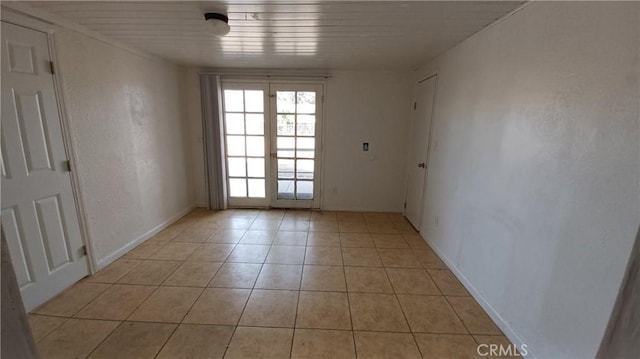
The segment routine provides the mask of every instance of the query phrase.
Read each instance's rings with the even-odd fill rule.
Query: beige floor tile
[[[219,218],[216,223],[216,227],[220,229],[244,229],[244,230],[248,229],[254,220],[249,218]]]
[[[148,297],[146,301],[141,304],[127,320],[134,321],[160,322],[173,323],[180,323],[204,289],[199,288],[185,287],[160,287]]]
[[[266,328],[238,327],[229,345],[225,359],[267,358],[271,359],[288,358],[290,354],[293,336],[293,329],[275,328]]]
[[[403,237],[412,249],[424,250],[431,249],[423,238],[418,234],[403,234]]]
[[[271,209],[273,210],[267,210],[259,211],[261,212],[257,215],[256,219],[269,220],[281,220],[283,219],[286,212],[285,210],[275,210]]]
[[[311,220],[309,224],[309,232],[339,232],[338,222],[334,219],[335,220]]]
[[[121,322],[115,321],[93,320],[70,319],[38,343],[37,347],[40,354],[41,358],[65,358],[83,358],[89,355]]]
[[[108,284],[96,283],[79,282],[47,302],[33,312],[37,314],[50,315],[66,317],[70,317],[76,313],[93,300],[108,289],[112,285]]]
[[[382,267],[383,264],[377,251],[375,248],[343,248],[342,251],[345,266],[363,266]]]
[[[258,230],[277,231],[280,225],[281,221],[282,220],[272,220],[256,219],[251,225],[248,230]]]
[[[179,266],[182,263],[178,261],[152,260],[147,260],[137,266],[135,271],[131,271],[119,280],[118,283],[125,284],[159,285],[171,275]]]
[[[116,284],[111,287],[99,297],[81,310],[76,316],[80,318],[115,320],[124,320],[142,303],[146,300],[157,287],[153,286],[127,285]]]
[[[336,212],[338,222],[364,222],[364,217],[362,212]]]
[[[251,292],[249,289],[208,288],[207,288],[197,300],[183,321],[186,323],[211,324],[228,325],[236,325],[240,317]]]
[[[215,231],[207,240],[207,242],[221,244],[234,244],[238,243],[246,231],[244,230],[222,229]]]
[[[299,329],[295,329],[291,358],[298,359],[354,359],[356,358],[354,346],[353,335],[351,331],[333,330]]]
[[[147,259],[167,244],[167,242],[152,241],[151,240],[144,242],[139,245],[127,253],[124,257],[130,259]]]
[[[448,300],[457,314],[458,314],[471,334],[498,335],[503,335],[500,330],[473,297],[447,297]]]
[[[175,286],[206,287],[223,263],[221,262],[197,261],[187,261],[182,264],[162,285]]]
[[[515,345],[510,342],[508,338],[503,335],[475,335],[473,336],[479,344],[483,344],[490,347],[485,347],[481,348],[481,354],[489,353],[489,359],[510,358],[522,358],[522,356]],[[494,349],[493,356],[490,351],[492,344]],[[500,349],[502,348],[503,352],[501,354]]]
[[[302,271],[302,265],[270,264],[264,264],[254,288],[263,289],[277,289],[298,290],[300,286]]]
[[[298,306],[296,324],[296,328],[331,329],[342,329],[351,330],[351,324],[347,294],[338,292],[311,292],[301,291]]]
[[[415,358],[421,358],[420,351],[416,345],[412,335],[407,333],[388,333],[366,332],[355,332],[355,342],[358,358],[404,358],[408,359]]]
[[[28,316],[29,327],[30,326],[34,341],[37,342],[45,337],[54,330],[64,323],[68,319],[59,317],[36,315],[32,314]]]
[[[454,276],[452,272],[448,270],[429,269],[427,271],[442,293],[443,294],[449,296],[468,296],[470,295],[458,279]]]
[[[349,299],[354,330],[381,331],[404,332],[409,332],[409,328],[396,298],[394,294],[349,293]]]
[[[171,241],[175,238],[181,233],[185,230],[185,228],[175,227],[170,227],[163,230],[155,235],[151,238],[149,239],[152,241],[167,242]]]
[[[346,277],[347,289],[350,292],[386,293],[393,293],[393,289],[387,278],[387,275],[384,268],[372,267],[345,267],[344,269]]]
[[[346,286],[343,266],[327,266],[305,265],[303,271],[301,289],[304,290],[327,291],[346,291]]]
[[[456,334],[414,334],[415,339],[425,359],[478,359],[482,358],[477,353],[477,345],[473,338],[469,335]]]
[[[156,358],[159,359],[187,359],[206,358],[208,359],[223,358],[225,351],[235,328],[228,326],[198,325],[186,324],[181,324],[172,335]]]
[[[277,232],[274,230],[269,231],[265,230],[257,230],[249,229],[244,235],[240,241],[241,244],[254,244],[267,245],[271,245],[275,238]]]
[[[293,328],[295,320],[298,297],[298,292],[294,291],[272,290],[256,290],[252,292],[240,321],[240,325],[247,326],[286,327]]]
[[[398,234],[400,233],[396,228],[391,222],[384,222],[382,223],[367,223],[367,228],[370,233],[389,234]]]
[[[310,216],[311,221],[337,221],[337,212],[329,211],[311,211],[311,218]]]
[[[262,267],[262,264],[245,263],[225,263],[218,271],[209,285],[209,287],[243,288],[253,288]]]
[[[374,243],[369,233],[340,233],[340,240],[342,248],[375,248]]]
[[[401,235],[397,234],[372,234],[372,238],[377,248],[403,249],[409,248],[408,244],[404,240]]]
[[[284,220],[309,220],[311,215],[311,211],[307,210],[287,210],[284,216]]]
[[[307,246],[320,247],[340,247],[340,243],[339,234],[336,229],[336,232],[310,232],[308,235]]]
[[[271,248],[266,258],[265,263],[282,264],[303,264],[304,261],[305,247],[297,246],[278,246],[274,245]]]
[[[232,244],[213,244],[207,243],[202,245],[187,259],[190,261],[208,261],[221,262],[225,260],[229,255],[236,245]]]
[[[308,231],[309,229],[309,221],[307,220],[290,220],[284,219],[281,224],[279,228],[280,231]]]
[[[414,250],[413,252],[414,254],[422,264],[424,268],[429,269],[448,269],[442,260],[436,255],[434,251],[430,250]]]
[[[405,294],[439,295],[441,294],[434,282],[424,269],[389,268],[386,269],[387,274],[396,293]]]
[[[216,230],[209,228],[205,228],[203,229],[186,229],[172,240],[175,242],[186,242],[201,243],[206,241]]]
[[[116,282],[142,262],[142,260],[121,258],[98,272],[94,275],[86,278],[84,281],[88,282],[107,283],[114,283]]]
[[[338,229],[340,233],[347,233],[351,232],[360,233],[368,233],[368,229],[364,221],[362,222],[345,222],[339,221],[338,224]]]
[[[382,212],[364,212],[362,215],[366,223],[379,223],[383,222],[386,223],[391,222],[391,218],[392,214],[390,214]]]
[[[342,265],[342,256],[341,249],[337,247],[307,247],[305,258],[305,264],[312,265],[312,264],[319,265]]]
[[[405,221],[406,222],[399,222],[393,221],[394,225],[401,234],[416,234],[418,233],[411,224]]]
[[[185,260],[194,252],[201,246],[197,243],[179,242],[171,242],[166,245],[149,257],[149,259],[158,260],[178,260],[180,261]]]
[[[413,268],[422,268],[422,264],[418,260],[410,249],[378,249],[378,252],[385,267]]]
[[[307,232],[293,231],[278,231],[274,240],[273,245],[284,246],[305,246],[307,242]]]
[[[154,358],[168,338],[176,328],[177,324],[152,323],[124,322],[91,354],[89,358],[94,359],[133,358],[139,359]]]
[[[463,324],[447,301],[443,296],[402,295],[398,295],[398,299],[413,332],[431,333],[466,334],[467,332]]]
[[[266,245],[250,245],[240,244],[236,246],[227,259],[227,262],[254,263],[263,263],[265,259],[270,248],[270,246]]]

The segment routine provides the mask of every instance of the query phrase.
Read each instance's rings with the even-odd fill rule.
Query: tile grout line
[[[301,272],[300,279],[298,285],[298,293],[297,297],[296,310],[293,327],[293,332],[291,340],[291,344],[290,348],[289,357],[290,359],[292,357],[297,325],[297,320],[299,308],[300,298],[302,289],[301,284],[302,286],[302,279],[304,275],[304,262],[306,255],[306,251],[307,247],[305,241],[305,248],[301,268]],[[308,230],[307,232],[307,241],[308,239]]]
[[[349,317],[350,321],[353,347],[355,357],[357,358],[357,350],[355,334],[355,329],[353,323],[353,318],[351,308],[349,292],[344,262],[344,255],[343,251],[342,242],[339,237],[338,243],[340,249],[340,253],[342,260],[342,265],[341,267],[343,275],[345,286],[345,293],[347,300],[347,304],[349,312]]]

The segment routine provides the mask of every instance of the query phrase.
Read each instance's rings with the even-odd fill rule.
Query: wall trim
[[[97,272],[121,257],[138,245],[154,236],[156,234],[168,227],[186,215],[194,209],[197,208],[194,204],[190,204],[187,208],[182,210],[175,215],[164,221],[135,239],[98,261],[96,271]]]
[[[453,261],[445,255],[443,251],[437,247],[435,243],[431,240],[423,233],[419,233],[420,235],[451,271],[479,304],[502,331],[509,340],[518,347],[526,343],[527,353],[526,358],[537,359],[531,347],[525,341],[508,323],[479,292],[456,266],[455,266]]]

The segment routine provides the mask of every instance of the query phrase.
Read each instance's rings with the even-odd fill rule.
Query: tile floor
[[[355,358],[477,358],[476,346],[481,343],[509,343],[493,322],[404,218],[396,214],[337,212],[230,210],[217,212],[194,210],[190,214],[139,246],[94,276],[85,279],[31,313],[29,320],[42,358]]]

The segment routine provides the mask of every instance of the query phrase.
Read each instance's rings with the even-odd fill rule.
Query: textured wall
[[[97,252],[98,262],[115,259],[120,250],[156,227],[192,206],[194,202],[191,177],[183,72],[179,67],[140,56],[69,30],[61,29],[56,34],[56,44],[71,132],[88,220],[90,236]]]
[[[533,2],[521,11],[452,49],[418,72],[417,79],[437,71],[439,78],[426,204],[429,221],[423,233],[505,323],[528,346],[531,353],[541,358],[558,357],[586,358],[594,356],[602,338],[619,289],[640,218],[639,181],[640,176],[639,85],[639,3]]]
[[[407,134],[409,126],[412,97],[412,84],[410,74],[406,72],[394,71],[335,71],[327,82],[325,112],[324,143],[323,208],[330,210],[351,210],[401,212],[403,208],[406,174]],[[365,141],[369,142],[369,152],[362,151],[362,145]]]

